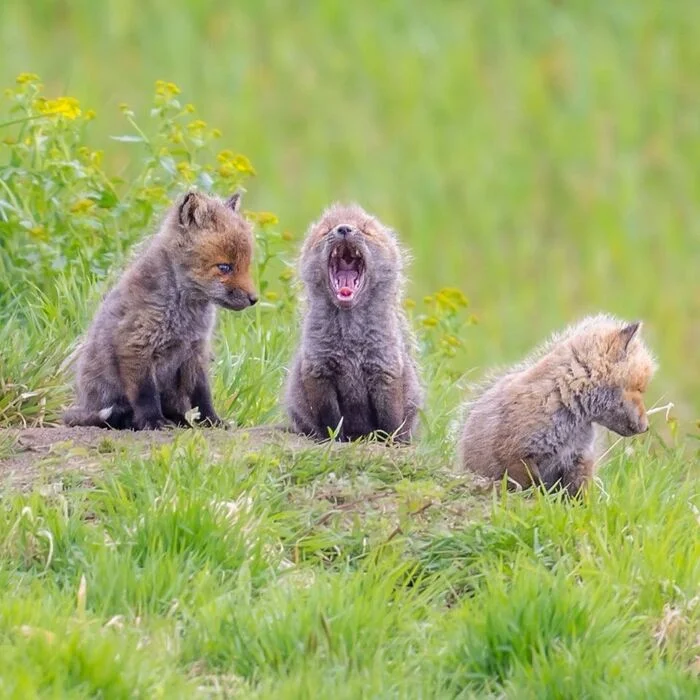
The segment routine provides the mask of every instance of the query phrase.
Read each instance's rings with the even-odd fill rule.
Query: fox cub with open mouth
[[[215,317],[215,305],[234,310],[242,310],[257,301],[250,273],[253,245],[252,227],[240,214],[240,195],[236,193],[226,201],[191,190],[168,213],[161,228],[105,298],[78,353],[77,364],[77,402],[63,416],[68,426],[89,425],[122,429],[159,429],[168,422],[187,427],[186,412],[197,406],[201,421],[214,425],[224,425],[214,409],[207,373],[210,356],[210,343]]]
[[[334,433],[342,440],[351,440],[374,433],[407,443],[415,433],[422,392],[413,355],[414,342],[403,311],[403,269],[407,256],[400,247],[395,234],[358,206],[334,205],[324,212],[320,220],[311,226],[301,251],[300,270],[306,302],[301,341],[290,372],[286,395],[287,409],[294,431],[318,439],[326,439]]]
[[[641,322],[625,323],[605,314],[588,318],[552,339],[523,363],[494,378],[469,405],[459,445],[459,461],[464,468],[494,479],[501,479],[505,474],[519,486],[526,487],[534,483],[550,488],[557,485],[573,495],[584,489],[594,474],[595,459],[593,422],[626,437],[648,431],[648,421],[643,396],[657,366],[640,337]]]

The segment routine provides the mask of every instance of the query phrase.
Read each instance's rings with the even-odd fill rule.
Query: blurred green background
[[[480,321],[469,338],[467,361],[475,370],[520,356],[549,332],[585,313],[602,309],[647,321],[646,332],[663,365],[650,397],[676,401],[684,415],[695,419],[700,409],[700,223],[696,211],[700,196],[700,2],[643,0],[633,2],[502,0],[413,2],[325,0],[306,4],[256,0],[188,2],[184,0],[4,0],[0,5],[0,80],[9,86],[21,70],[40,74],[48,95],[73,95],[99,113],[90,139],[128,173],[128,150],[107,136],[126,132],[118,104],[147,109],[156,78],[175,82],[208,122],[224,131],[221,145],[249,155],[259,173],[249,190],[250,207],[274,211],[297,238],[325,205],[336,199],[355,199],[399,231],[414,253],[410,294],[419,296],[442,286],[457,286],[466,292]]]

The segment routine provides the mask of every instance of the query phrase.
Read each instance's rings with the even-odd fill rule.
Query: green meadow
[[[125,0],[59,2],[6,0],[0,6],[0,200],[0,587],[0,697],[483,698],[700,698],[700,442],[700,181],[696,173],[700,155],[700,4],[689,2],[478,1],[315,3]],[[218,411],[238,427],[230,431],[194,430],[145,435],[59,428],[61,409],[71,401],[70,357],[102,296],[173,198],[190,185],[224,194],[243,187],[246,213],[256,226],[256,278],[262,300],[253,310],[219,313],[212,377]],[[416,331],[428,399],[417,444],[405,449],[377,444],[317,445],[265,427],[284,419],[278,401],[299,323],[294,258],[308,224],[334,200],[356,200],[397,231],[410,254],[407,312]],[[455,469],[453,447],[460,406],[470,384],[490,368],[516,360],[554,330],[600,309],[645,323],[643,333],[661,365],[648,393],[648,406],[674,406],[652,415],[649,435],[610,444],[591,490],[579,503],[553,494],[493,490]]]

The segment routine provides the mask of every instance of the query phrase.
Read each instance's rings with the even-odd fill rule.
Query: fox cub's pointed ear
[[[226,200],[226,206],[232,210],[237,213],[240,209],[241,203],[241,193],[238,191]]]
[[[638,333],[642,325],[642,321],[637,321],[627,325],[616,333],[613,339],[613,348],[623,355],[627,350],[631,341]]]
[[[203,222],[205,203],[202,197],[198,192],[191,190],[184,195],[179,205],[178,216],[179,223],[186,229],[193,227],[201,227]]]

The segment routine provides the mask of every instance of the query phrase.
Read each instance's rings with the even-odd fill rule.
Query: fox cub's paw
[[[201,418],[198,422],[198,426],[205,428],[217,428],[227,430],[231,428],[231,424],[214,414],[214,415]]]
[[[153,415],[144,415],[138,416],[138,415],[134,417],[134,422],[133,424],[134,430],[159,430],[167,426],[169,424],[163,416]]]

